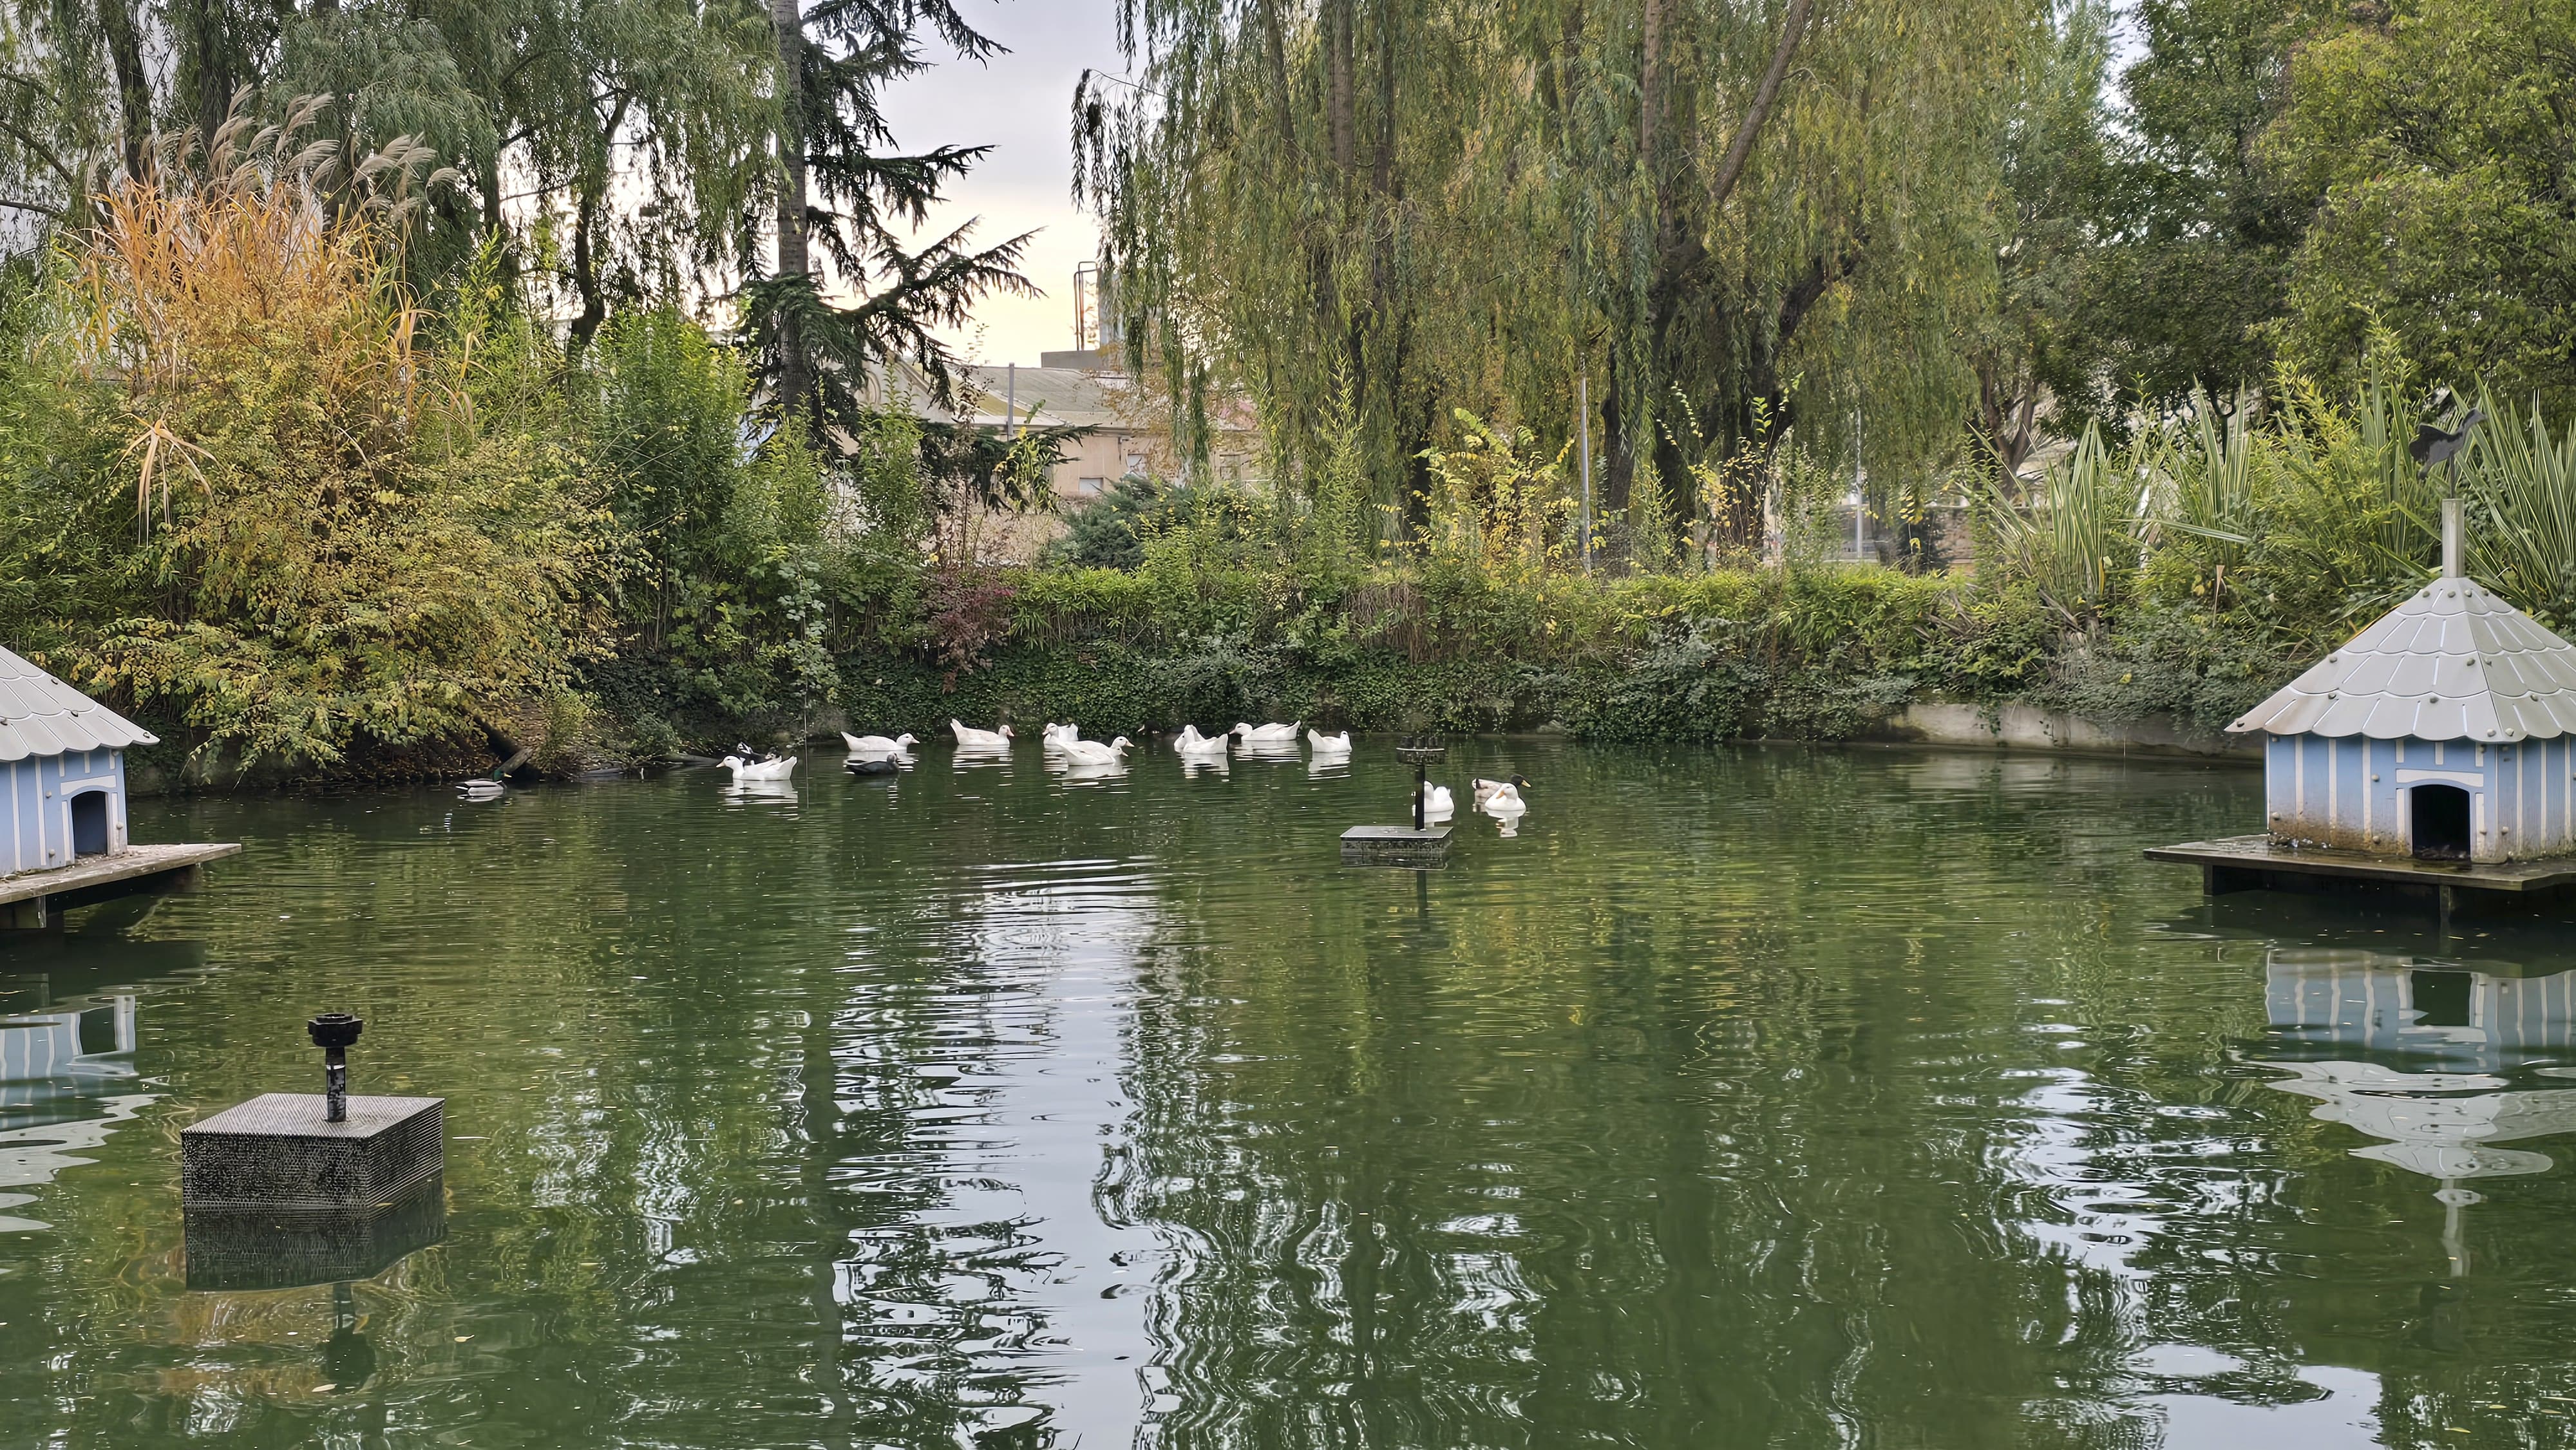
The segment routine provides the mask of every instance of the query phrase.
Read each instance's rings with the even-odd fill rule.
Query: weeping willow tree
[[[1458,409],[1513,418],[1557,439],[1573,428],[1577,377],[1590,378],[1611,508],[1649,471],[1686,506],[1709,457],[1774,447],[1794,429],[1820,451],[1847,448],[1862,401],[1873,470],[1955,447],[1973,383],[1959,343],[1991,304],[2004,208],[1995,135],[2015,55],[2051,31],[2047,0],[1968,0],[1949,6],[1850,0],[1121,0],[1121,29],[1133,80],[1090,79],[1075,100],[1084,198],[1099,211],[1132,364],[1156,369],[1187,418],[1219,387],[1243,387],[1260,402],[1281,478],[1311,471],[1344,387],[1354,400],[1381,500],[1405,493],[1411,463]],[[1758,499],[1713,520],[1729,536],[1759,535]]]

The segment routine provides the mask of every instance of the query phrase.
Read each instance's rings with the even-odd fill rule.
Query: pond
[[[1468,812],[1445,870],[1343,869],[1334,836],[1397,815],[1406,779],[1379,740],[1348,770],[1251,759],[1195,775],[1157,744],[1121,779],[1061,779],[1027,742],[1002,766],[931,750],[890,780],[810,761],[789,794],[742,794],[708,771],[459,802],[443,791],[140,803],[138,840],[241,839],[245,853],[120,936],[65,935],[0,953],[0,1446],[1535,1447],[2568,1445],[2576,1402],[2576,940],[2534,928],[2455,931],[2254,899],[2207,905],[2191,872],[2140,860],[2141,846],[2245,830],[2260,811],[2257,773],[2180,765],[1874,750],[1625,751],[1498,738],[1464,743],[1445,775],[1524,773],[1534,782],[1515,834]],[[364,1015],[353,1089],[448,1098],[444,1237],[366,1280],[286,1289],[190,1290],[176,1188],[179,1129],[262,1090],[318,1091],[304,1017],[337,1008]]]

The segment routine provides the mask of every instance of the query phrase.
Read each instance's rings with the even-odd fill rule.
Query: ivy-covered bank
[[[1002,577],[1008,615],[961,665],[893,649],[842,659],[837,713],[855,728],[935,736],[948,722],[1075,720],[1092,736],[1302,718],[1327,729],[1486,731],[1556,729],[1603,741],[1706,742],[1734,738],[1842,739],[1865,733],[1921,698],[2027,704],[2113,722],[2157,715],[2211,733],[2306,664],[2297,646],[2246,640],[2205,614],[2135,610],[2115,622],[2077,626],[2028,586],[1980,587],[1965,574],[1911,575],[1875,566],[1820,566],[1601,580],[1554,573],[1518,584],[1385,573],[1325,599],[1305,596],[1249,571],[1157,578],[1152,571],[1032,570]]]

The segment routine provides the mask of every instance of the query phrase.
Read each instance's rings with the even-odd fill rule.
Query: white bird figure
[[[1224,758],[1228,753],[1233,740],[1230,733],[1209,737],[1200,735],[1193,725],[1185,725],[1182,734],[1174,740],[1174,749],[1184,756],[1206,758]]]
[[[1422,788],[1424,813],[1426,820],[1447,818],[1454,813],[1454,800],[1450,788],[1426,782]]]
[[[504,781],[488,778],[467,779],[458,783],[457,789],[463,799],[475,802],[485,802],[500,799],[506,788]]]
[[[766,781],[782,781],[788,779],[798,762],[797,756],[777,757],[755,762],[738,755],[729,755],[718,763],[730,771],[735,782]]]
[[[899,753],[918,743],[917,738],[907,732],[891,738],[879,735],[862,736],[841,732],[849,753],[855,755],[885,755]]]
[[[1061,749],[1068,762],[1076,766],[1102,766],[1122,764],[1122,752],[1132,747],[1132,742],[1122,735],[1107,743],[1071,739],[1063,742]]]
[[[953,718],[950,725],[960,748],[991,750],[1004,750],[1011,746],[1014,734],[1009,724],[1003,724],[998,730],[988,731],[965,726]]]
[[[1476,807],[1481,810],[1521,810],[1527,808],[1519,790],[1530,784],[1523,776],[1515,775],[1504,780],[1474,779],[1471,786]]]
[[[1309,744],[1316,755],[1345,755],[1351,753],[1352,747],[1349,731],[1345,730],[1337,735],[1328,736],[1310,728],[1306,733]]]
[[[1286,724],[1271,723],[1258,726],[1239,722],[1230,732],[1241,736],[1246,745],[1259,745],[1294,744],[1301,722]]]

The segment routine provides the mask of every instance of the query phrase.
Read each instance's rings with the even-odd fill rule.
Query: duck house
[[[2441,575],[2228,727],[2231,732],[2265,734],[2265,833],[2149,852],[2150,857],[2212,865],[2211,891],[2251,885],[2299,887],[2282,873],[2429,882],[2422,870],[2447,870],[2449,884],[2517,892],[2576,883],[2576,649],[2464,574],[2457,499],[2443,504],[2444,538]]]
[[[54,925],[62,910],[139,892],[161,890],[185,883],[201,862],[237,851],[237,845],[130,846],[124,750],[131,745],[158,743],[156,737],[6,648],[0,648],[0,929]]]
[[[117,855],[127,848],[126,787],[123,752],[129,745],[157,743],[157,738],[5,648],[0,648],[0,782],[5,782],[9,829],[0,844],[0,876],[52,869],[88,857]]]

